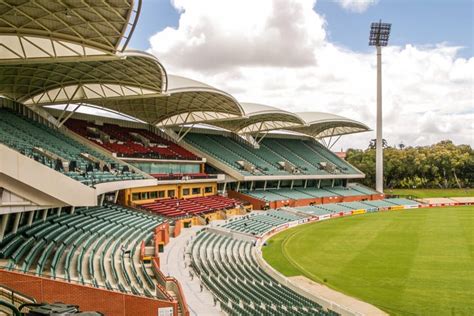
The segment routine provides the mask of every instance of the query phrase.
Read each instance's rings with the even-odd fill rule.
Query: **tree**
[[[438,188],[461,187],[470,187],[474,186],[474,150],[468,145],[461,145],[457,146],[450,141],[442,141],[438,143],[430,146],[408,147],[410,146],[387,147],[384,151],[384,185],[388,187],[411,188],[415,187],[420,188]],[[366,174],[366,178],[362,182],[367,185],[373,187],[375,183],[375,140],[372,140],[367,150],[348,149],[346,157],[347,161],[355,166]]]

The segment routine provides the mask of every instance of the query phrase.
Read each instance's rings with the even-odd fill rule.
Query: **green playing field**
[[[346,294],[359,298],[392,314],[411,315],[474,315],[474,207],[452,207],[450,208],[422,209],[373,213],[313,223],[287,230],[271,238],[263,250],[264,259],[286,276],[303,275]]]

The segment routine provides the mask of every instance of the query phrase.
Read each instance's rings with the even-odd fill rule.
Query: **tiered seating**
[[[99,125],[81,120],[75,119],[69,119],[66,123],[67,127],[84,137],[88,138],[110,151],[115,153],[119,156],[124,157],[133,157],[163,159],[200,160],[195,155],[178,145],[161,137],[150,131],[136,128],[131,128],[123,127],[113,124],[107,124]],[[97,135],[93,135],[88,131],[87,127],[96,128],[111,137],[111,142],[103,141],[97,138]],[[150,146],[146,146],[133,137],[132,133],[138,134],[146,138],[150,141]]]
[[[278,194],[278,190],[274,189],[270,189],[272,190],[261,190],[247,191],[241,192],[247,195],[266,201],[279,201],[288,199],[288,197]]]
[[[142,204],[141,207],[147,210],[157,214],[169,217],[181,217],[193,215],[197,215],[211,212],[233,208],[240,203],[233,199],[222,196],[216,195],[215,196],[197,197],[185,199],[161,199],[151,203]]]
[[[279,162],[284,162],[297,168],[295,173],[300,174],[320,175],[335,174],[358,174],[358,171],[319,144],[313,144],[314,141],[304,141],[299,139],[265,138],[260,144],[260,148],[256,149],[225,135],[188,133],[185,138],[186,141],[200,150],[219,160],[244,175],[286,175],[294,173],[285,170],[280,166]],[[256,170],[252,172],[246,171],[242,167],[237,161],[244,161],[254,166]],[[326,169],[320,164],[322,162],[335,167]]]
[[[386,208],[394,206],[395,204],[390,202],[389,199],[386,199],[382,200],[378,200],[364,201],[365,204],[379,208]]]
[[[418,202],[406,199],[392,198],[391,199],[377,200],[349,202],[336,203],[322,204],[315,205],[302,207],[296,207],[295,209],[311,215],[319,215],[332,214],[341,212],[345,212],[355,210],[363,209],[370,212],[379,210],[379,208],[387,208],[392,207],[398,205],[419,205]]]
[[[354,184],[350,186],[350,188],[360,192],[365,195],[371,195],[379,193],[374,190],[364,186],[360,184]]]
[[[391,198],[389,199],[385,199],[385,201],[387,201],[396,205],[419,205],[421,204],[415,201],[404,198]]]
[[[294,292],[287,287],[279,283],[264,272],[259,266],[254,257],[254,251],[251,243],[235,239],[211,232],[201,232],[192,245],[191,253],[192,267],[203,283],[221,304],[221,308],[230,315],[327,315],[320,305]]]
[[[153,229],[164,220],[160,217],[146,214],[115,205],[107,205],[102,207],[84,208],[77,209],[75,214],[48,217],[45,222],[41,221],[34,222],[32,226],[20,228],[16,234],[7,236],[0,245],[0,257],[8,259],[10,268],[69,281],[137,294],[151,296],[155,291],[155,284],[146,281],[150,276],[145,273],[146,269],[136,268],[138,260],[138,251],[141,241],[151,238]],[[121,250],[122,246],[126,250],[132,251],[129,257]]]
[[[324,208],[320,207],[318,206],[320,205],[314,205],[310,206],[307,206],[294,208],[297,210],[306,213],[310,215],[314,215],[319,216],[328,214],[332,214],[333,212]]]
[[[360,192],[360,191],[352,189],[353,188],[347,187],[325,187],[324,189],[327,191],[334,193],[334,195],[345,196],[356,196],[365,195]]]
[[[50,167],[55,168],[55,162],[34,151],[34,147],[39,147],[52,153],[70,162],[76,161],[78,171],[65,172],[61,170],[64,174],[87,185],[104,182],[115,181],[138,179],[143,179],[142,175],[137,174],[127,171],[122,173],[123,166],[106,156],[76,141],[57,130],[48,127],[40,123],[30,120],[7,109],[0,109],[0,142]],[[87,153],[98,159],[103,161],[111,166],[115,166],[117,168],[111,172],[107,171],[101,171],[82,156],[81,158],[81,153]],[[85,172],[89,164],[94,170],[90,172]]]
[[[241,192],[243,193],[262,200],[271,202],[272,201],[278,201],[290,199],[296,200],[303,199],[319,198],[323,197],[346,196],[358,196],[366,194],[352,187],[326,187],[318,189],[319,188],[296,188],[296,187],[292,189],[285,188],[275,189],[260,190],[246,191]],[[366,192],[370,191],[368,188]]]
[[[288,212],[279,210],[279,211],[272,210],[264,213],[256,215],[254,214],[242,217],[236,220],[232,220],[228,223],[222,226],[235,231],[242,232],[254,235],[261,235],[266,232],[274,228],[286,223],[304,218],[305,217]]]

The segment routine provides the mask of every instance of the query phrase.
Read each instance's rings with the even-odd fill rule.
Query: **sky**
[[[380,20],[393,24],[389,46],[383,49],[383,78],[384,136],[390,145],[428,145],[444,139],[451,139],[456,143],[474,145],[474,1],[468,0],[252,0],[143,0],[141,15],[129,47],[148,51],[157,57],[169,73],[185,76],[210,84],[231,94],[239,101],[260,103],[296,112],[305,111],[317,111],[334,113],[358,120],[375,130],[376,67],[375,48],[368,46],[369,23]],[[376,134],[372,132],[343,136],[333,149],[365,148]]]

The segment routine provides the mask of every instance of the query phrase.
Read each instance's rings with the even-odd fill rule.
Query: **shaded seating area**
[[[183,199],[160,199],[153,202],[140,205],[140,206],[148,211],[164,216],[171,217],[182,217],[202,214],[216,211],[230,209],[236,207],[241,204],[237,200],[218,195],[212,196],[198,197]]]
[[[295,187],[292,189],[288,188],[272,189],[263,190],[241,191],[245,194],[268,202],[286,200],[290,199],[293,200],[317,198],[325,197],[356,196],[376,194],[377,192],[362,186],[348,186],[346,187],[338,186],[332,187],[323,187],[319,188],[311,187],[303,188],[305,187]]]
[[[37,220],[30,226],[23,226],[15,234],[7,235],[0,245],[0,257],[8,260],[8,269],[14,269],[26,273],[33,273],[37,275],[87,285],[144,296],[166,298],[166,295],[156,291],[153,275],[148,273],[139,260],[139,249],[142,241],[148,241],[152,238],[154,228],[165,221],[162,217],[143,213],[117,205],[106,205],[98,207],[78,208],[74,214],[64,214],[60,216],[49,215],[45,221]]]
[[[360,174],[360,172],[326,148],[315,141],[290,138],[275,138],[267,137],[260,142],[260,148],[256,149],[232,137],[219,134],[188,133],[185,137],[185,141],[193,146],[232,168],[238,171],[244,176],[255,175],[290,175],[294,174],[309,175],[354,174]],[[244,168],[240,162],[247,162],[252,168]],[[285,168],[282,163],[292,167],[290,168]]]
[[[202,231],[196,238],[191,247],[191,266],[203,284],[214,296],[220,304],[220,308],[229,315],[335,315],[334,312],[324,311],[321,305],[302,296],[276,281],[262,270],[255,259],[254,248],[251,242],[239,240],[212,232]]]
[[[86,185],[91,185],[104,182],[143,179],[142,175],[130,171],[128,166],[120,163],[64,134],[60,131],[49,127],[5,108],[0,108],[0,142],[35,160],[60,172]],[[41,149],[46,150],[47,152],[55,155],[61,161],[49,159],[47,155],[41,154]],[[99,161],[104,164],[103,166],[93,161]],[[87,155],[91,155],[88,160]]]
[[[114,124],[105,123],[100,125],[83,120],[75,119],[69,119],[65,125],[70,129],[78,134],[91,140],[120,157],[143,158],[181,160],[199,160],[200,158],[173,142],[145,129],[125,127]]]

